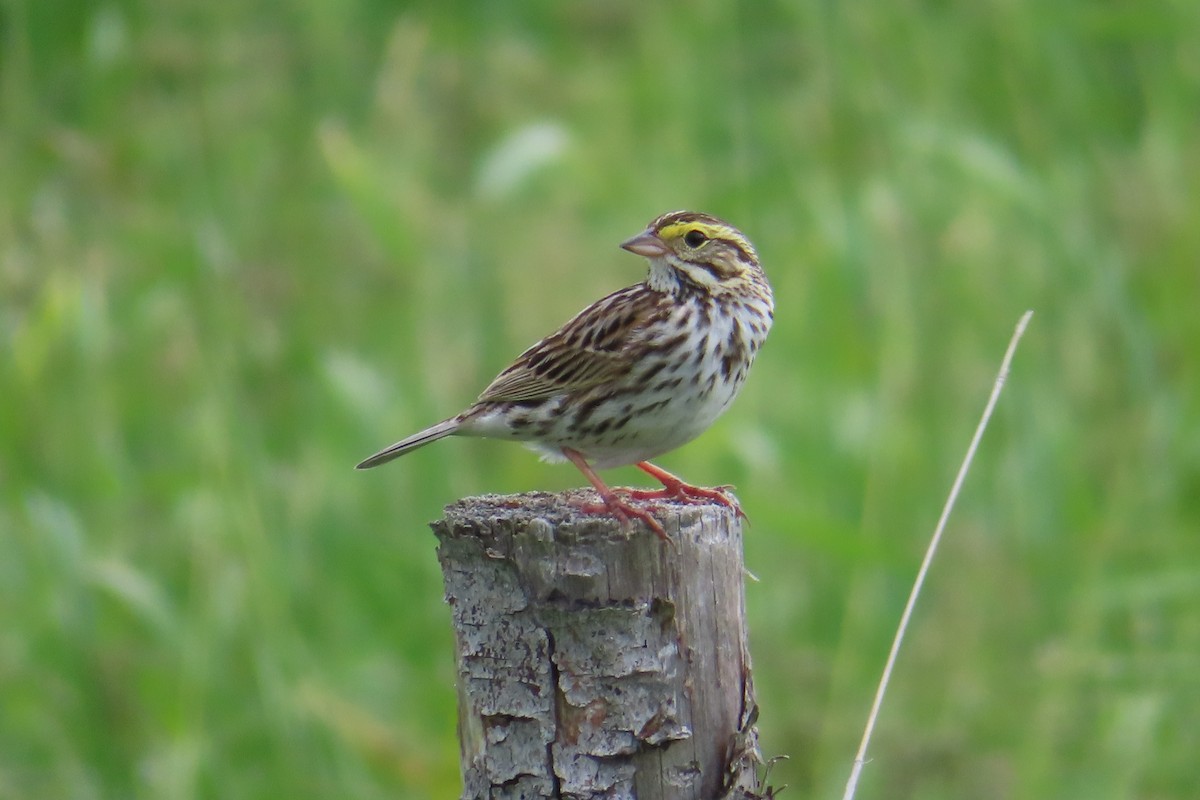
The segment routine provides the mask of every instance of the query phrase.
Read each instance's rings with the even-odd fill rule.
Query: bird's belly
[[[571,448],[581,453],[599,469],[627,465],[654,458],[683,445],[700,435],[730,406],[741,385],[703,376],[692,386],[681,385],[654,392],[640,391],[635,394],[618,394],[589,403],[587,398],[553,398],[529,409],[523,420],[519,415],[517,425],[512,425],[513,415],[508,413],[502,431],[494,427],[483,435],[522,440],[549,461],[563,461],[562,448]]]

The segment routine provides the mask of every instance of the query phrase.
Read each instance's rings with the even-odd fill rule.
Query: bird
[[[713,215],[677,210],[660,216],[619,247],[647,259],[649,267],[644,281],[604,296],[519,355],[465,410],[386,447],[358,464],[357,469],[371,469],[445,437],[456,435],[521,441],[551,462],[571,461],[599,494],[600,503],[583,504],[586,512],[614,515],[623,525],[639,519],[661,539],[669,539],[661,524],[639,501],[670,500],[694,503],[716,502],[742,513],[726,486],[713,489],[695,486],[649,462],[702,434],[733,402],[771,328],[774,315],[773,293],[754,246],[740,230]],[[634,465],[663,484],[660,490],[610,489],[596,470]]]

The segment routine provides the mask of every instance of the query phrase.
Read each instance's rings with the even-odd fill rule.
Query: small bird
[[[600,495],[601,504],[584,507],[590,513],[610,513],[625,523],[638,518],[662,539],[668,538],[658,520],[631,501],[665,499],[693,502],[715,501],[742,512],[724,490],[693,486],[648,461],[691,441],[710,426],[736,397],[773,321],[773,293],[751,242],[732,225],[704,213],[677,211],[660,215],[641,233],[620,244],[626,250],[649,259],[649,270],[645,281],[614,292],[584,309],[560,328],[525,351],[462,412],[387,447],[356,465],[358,469],[372,468],[452,434],[522,441],[549,461],[571,461]],[[612,489],[603,482],[595,470],[633,464],[664,484],[661,490]]]

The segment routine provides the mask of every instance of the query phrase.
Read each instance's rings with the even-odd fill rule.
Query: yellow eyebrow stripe
[[[699,230],[704,233],[707,238],[729,238],[730,229],[701,222],[681,222],[664,226],[660,231],[660,237],[666,239],[679,237],[691,230]]]
[[[688,231],[698,230],[704,233],[707,238],[723,240],[732,244],[740,250],[745,258],[756,257],[755,250],[748,240],[734,229],[723,225],[714,225],[703,221],[693,220],[673,223],[663,226],[659,231],[660,238],[667,241],[683,237]]]

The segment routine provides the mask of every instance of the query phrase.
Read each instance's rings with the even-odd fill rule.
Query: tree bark
[[[662,504],[656,513],[672,540],[665,543],[641,525],[624,527],[614,517],[581,513],[580,502],[595,502],[595,494],[581,490],[559,495],[543,493],[469,498],[446,507],[444,519],[432,523],[456,633],[459,716],[464,798],[637,798],[641,800],[708,800],[757,797],[756,713],[745,624],[741,525],[735,514],[724,506]]]

